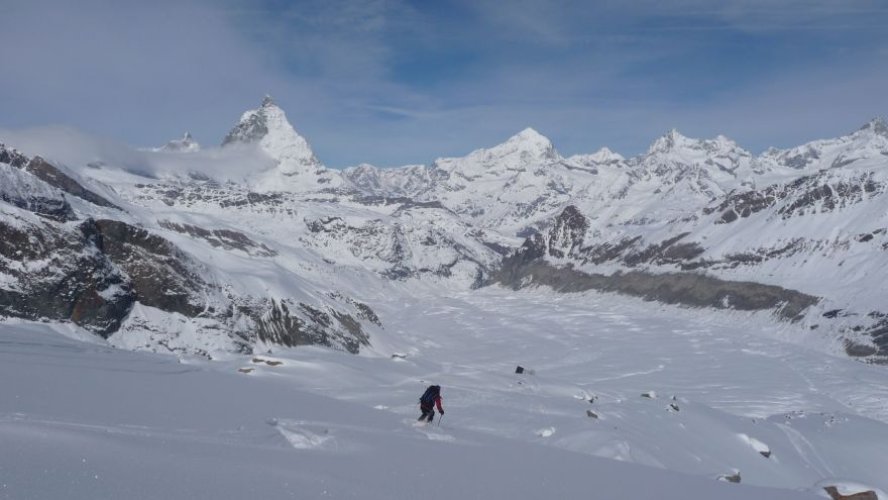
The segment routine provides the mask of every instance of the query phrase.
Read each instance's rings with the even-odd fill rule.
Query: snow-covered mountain
[[[320,188],[336,188],[342,183],[339,174],[326,169],[316,157],[307,140],[297,133],[288,120],[283,110],[275,104],[270,96],[265,96],[259,108],[244,112],[239,121],[222,141],[222,147],[241,147],[253,144],[275,161],[274,169],[254,173],[250,180],[255,183],[254,189],[265,191],[305,191]]]
[[[49,216],[68,221],[111,220],[167,241],[191,261],[195,298],[187,329],[202,337],[198,310],[231,310],[230,299],[243,293],[265,305],[252,310],[273,310],[284,297],[306,305],[303,294],[356,296],[368,291],[367,278],[380,290],[406,280],[423,280],[463,289],[499,282],[514,287],[557,282],[559,288],[589,287],[588,277],[602,277],[593,288],[613,290],[680,304],[718,308],[783,311],[780,316],[833,341],[850,353],[880,361],[888,352],[883,271],[885,267],[888,125],[876,119],[851,134],[782,151],[770,149],[757,157],[723,136],[705,140],[688,138],[673,130],[655,140],[645,153],[628,159],[605,148],[593,154],[563,158],[549,139],[529,127],[498,145],[457,158],[440,158],[428,164],[383,170],[366,164],[341,171],[326,169],[280,108],[267,95],[259,108],[245,112],[218,149],[199,151],[188,135],[177,144],[138,161],[152,165],[146,171],[110,161],[92,161],[89,166],[56,164],[4,148],[0,161],[5,177],[3,200],[35,224]],[[179,330],[164,319],[134,321],[140,309],[127,306],[117,328],[136,323],[151,331]],[[241,278],[244,269],[261,270],[299,284],[293,290]],[[231,333],[240,316],[235,314],[210,327]],[[210,167],[237,163],[237,172]],[[187,351],[192,334],[180,343]]]
[[[366,164],[340,171],[326,168],[272,100],[267,97],[258,109],[246,111],[218,148],[199,148],[189,136],[157,151],[87,142],[69,134],[65,149],[33,139],[24,152],[0,144],[0,355],[9,393],[0,398],[0,435],[23,451],[0,457],[0,470],[16,471],[13,497],[52,497],[71,488],[75,498],[99,497],[111,490],[54,478],[25,485],[36,474],[21,463],[60,460],[80,452],[64,443],[89,443],[90,457],[127,484],[138,480],[111,459],[114,449],[145,455],[183,491],[191,489],[174,471],[184,466],[209,477],[248,458],[262,484],[249,491],[284,496],[294,467],[308,474],[293,481],[311,495],[369,493],[370,499],[403,496],[420,483],[391,487],[376,460],[362,460],[364,450],[398,449],[384,460],[419,474],[423,456],[443,454],[434,464],[454,479],[470,473],[473,453],[511,464],[520,476],[544,470],[547,482],[526,481],[508,490],[512,496],[586,497],[589,471],[610,470],[593,478],[601,496],[652,498],[802,498],[834,486],[850,494],[853,482],[884,491],[886,421],[883,367],[849,361],[847,355],[878,364],[888,359],[888,125],[876,119],[849,135],[754,155],[727,138],[693,139],[671,130],[631,159],[608,150],[564,158],[547,138],[529,127],[497,145],[425,164],[385,170]],[[391,429],[392,420],[412,421],[414,393],[432,380],[446,380],[449,422],[439,429]],[[176,401],[178,420],[151,418],[151,405],[133,396],[126,403],[84,390],[77,374],[86,365],[96,380],[112,379],[108,394],[162,393]],[[489,492],[483,477],[440,490],[441,498]],[[152,356],[105,350],[104,345],[178,354],[190,368]],[[187,458],[197,442],[215,459],[198,466]],[[715,479],[784,490],[732,490]],[[90,403],[88,412],[64,407],[71,394]],[[358,465],[345,469],[354,482],[335,476],[339,459]],[[212,394],[212,404],[196,409],[193,394]],[[38,446],[21,436],[60,436]],[[95,344],[51,339],[57,331]],[[349,416],[363,410],[379,411],[368,421]],[[589,454],[633,464],[591,461]],[[656,486],[623,495],[636,483]],[[217,491],[232,491],[227,477]]]
[[[172,139],[163,146],[159,148],[155,148],[154,151],[177,152],[195,152],[200,151],[200,144],[194,140],[190,133],[187,131],[181,139]]]

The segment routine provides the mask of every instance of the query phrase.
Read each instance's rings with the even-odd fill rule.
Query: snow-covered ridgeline
[[[807,328],[824,328],[824,335],[854,329],[853,316],[872,316],[870,324],[878,324],[881,304],[886,237],[885,198],[888,127],[879,119],[846,136],[755,156],[722,135],[710,140],[690,139],[673,130],[653,142],[646,153],[628,159],[608,150],[564,159],[549,139],[529,127],[495,147],[476,150],[461,158],[440,158],[429,164],[387,170],[365,165],[341,171],[326,169],[289,122],[283,110],[267,97],[257,109],[245,112],[217,150],[145,152],[122,165],[100,160],[87,167],[69,164],[77,177],[114,195],[112,205],[127,207],[125,214],[95,207],[88,200],[75,203],[76,217],[119,218],[173,242],[210,270],[206,283],[223,282],[237,294],[243,286],[253,296],[269,295],[273,299],[307,293],[314,295],[345,291],[352,296],[370,289],[364,279],[427,280],[463,289],[486,284],[504,256],[520,247],[528,235],[545,234],[567,207],[573,207],[586,222],[560,256],[546,255],[554,266],[571,266],[590,275],[642,270],[647,273],[703,273],[721,280],[747,281],[787,288],[822,300],[805,319]],[[238,278],[245,268],[281,269],[298,286],[268,295],[266,284]],[[818,316],[842,308],[841,321],[819,322]],[[358,282],[342,277],[344,270],[361,277]],[[738,302],[726,296],[726,308]]]

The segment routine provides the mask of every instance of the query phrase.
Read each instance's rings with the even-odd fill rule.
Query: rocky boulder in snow
[[[846,494],[841,494],[836,486],[826,486],[824,489],[833,500],[879,500],[878,494],[871,490]]]

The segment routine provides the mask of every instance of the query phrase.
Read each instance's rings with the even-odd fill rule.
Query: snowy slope
[[[770,150],[756,157],[726,137],[691,139],[673,130],[653,142],[647,153],[627,159],[606,149],[590,155],[562,158],[550,140],[529,127],[494,147],[476,150],[461,158],[440,158],[427,165],[382,170],[365,164],[342,172],[326,169],[273,101],[267,97],[259,108],[245,112],[220,147],[194,152],[122,152],[120,148],[84,144],[84,153],[72,154],[82,137],[63,136],[70,142],[56,164],[73,180],[126,208],[126,215],[66,197],[79,218],[115,218],[146,229],[181,246],[211,271],[204,281],[268,298],[323,296],[341,292],[349,296],[388,285],[375,280],[426,279],[463,290],[488,283],[503,259],[535,234],[546,234],[567,207],[574,207],[585,222],[572,241],[550,242],[553,248],[562,245],[563,255],[545,255],[549,264],[604,276],[628,272],[699,274],[729,283],[749,282],[791,290],[817,301],[804,315],[805,327],[844,342],[838,350],[878,360],[888,355],[888,320],[880,299],[886,292],[884,275],[888,229],[886,214],[888,126],[876,119],[848,136],[818,141],[784,151]],[[281,285],[271,295],[261,281],[235,278],[247,269],[268,267],[270,275],[292,276],[293,288]],[[729,296],[716,307],[734,307],[738,302]],[[54,152],[58,137],[45,143]]]
[[[823,486],[859,484],[884,491],[888,416],[884,368],[829,355],[846,353],[876,362],[888,359],[888,313],[885,309],[888,230],[888,127],[879,119],[846,136],[755,156],[725,137],[692,139],[670,130],[643,154],[629,159],[607,150],[564,159],[548,139],[530,128],[493,147],[419,166],[383,170],[365,164],[342,172],[326,169],[278,106],[267,98],[258,109],[246,112],[219,149],[140,151],[68,133],[25,142],[27,156],[0,146],[0,371],[9,383],[0,388],[0,436],[15,452],[0,454],[0,497],[17,498],[125,498],[247,496],[396,498],[405,496],[555,498],[588,497],[590,489],[607,498],[786,498],[823,493]],[[415,399],[428,382],[442,383],[448,415],[441,428],[415,429]],[[114,350],[107,347],[178,354],[184,361]],[[428,467],[441,471],[440,485],[427,489]],[[88,343],[62,339],[57,331]]]
[[[548,297],[491,290],[432,302],[432,288],[414,288],[415,300],[388,299],[377,303],[390,327],[387,336],[400,350],[399,358],[350,356],[309,348],[209,362],[129,353],[62,337],[44,325],[8,324],[0,337],[0,372],[9,383],[0,388],[0,435],[6,444],[0,460],[4,498],[157,498],[223,498],[259,495],[265,498],[400,498],[420,494],[433,498],[587,498],[591,492],[607,498],[814,498],[824,485],[857,483],[873,490],[885,489],[883,444],[888,436],[882,370],[781,344],[757,329],[768,323],[763,317],[750,332],[730,325],[734,320],[671,310],[653,311],[642,302],[595,295]],[[442,384],[446,414],[440,427],[414,428],[415,399],[429,381]],[[519,362],[530,370],[521,376],[512,373]],[[739,476],[739,486],[717,480]],[[66,336],[84,335],[68,329]]]

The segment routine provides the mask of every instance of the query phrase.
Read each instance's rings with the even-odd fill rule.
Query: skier
[[[442,399],[440,395],[440,386],[436,385],[431,385],[426,390],[419,400],[420,404],[421,415],[418,419],[419,423],[426,419],[430,424],[433,420],[434,414],[434,406],[437,406],[438,411],[443,417],[444,411],[442,407]]]

